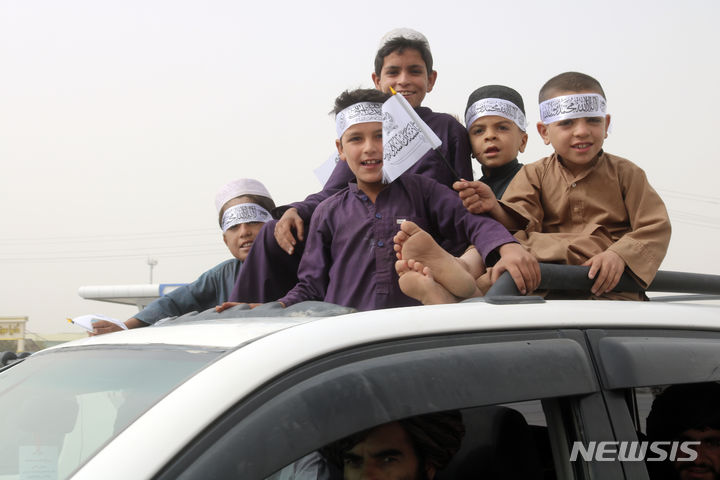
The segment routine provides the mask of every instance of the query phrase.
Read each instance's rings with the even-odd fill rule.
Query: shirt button
[[[375,216],[377,219],[381,219],[382,217],[383,216],[379,213],[376,213]]]
[[[574,189],[575,188],[577,184],[576,183],[572,183],[571,185]]]
[[[384,242],[381,240],[377,242],[377,246],[382,247],[384,246]]]

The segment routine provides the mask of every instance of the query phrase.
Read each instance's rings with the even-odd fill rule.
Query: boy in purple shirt
[[[261,231],[230,296],[230,301],[255,302],[271,301],[285,294],[297,281],[297,271],[304,246],[305,229],[315,209],[319,203],[347,186],[354,176],[345,162],[339,162],[321,192],[308,196],[304,201],[290,204],[278,221],[270,221]],[[461,178],[472,178],[470,147],[466,131],[456,119],[447,114],[434,112],[421,104],[426,94],[433,89],[438,74],[433,69],[433,60],[427,39],[419,32],[408,29],[396,29],[385,35],[381,41],[375,60],[375,70],[371,77],[378,90],[387,93],[393,88],[404,96],[422,119],[442,140],[441,151]],[[430,151],[410,169],[409,173],[422,174],[448,187],[456,180],[436,153]],[[273,213],[280,213],[281,207]]]
[[[468,214],[454,191],[425,176],[406,173],[390,184],[383,184],[382,104],[389,96],[376,90],[356,90],[342,94],[336,99],[335,106],[338,138],[336,144],[340,157],[355,175],[355,181],[319,205],[311,220],[305,252],[300,263],[297,285],[278,301],[287,306],[306,300],[321,300],[362,310],[415,305],[420,303],[401,292],[394,267],[395,259],[392,240],[404,221],[423,227],[435,240],[451,247],[451,253],[458,254],[471,242],[486,262],[491,264],[498,260],[507,262],[528,261],[532,258],[499,223],[486,216]]]

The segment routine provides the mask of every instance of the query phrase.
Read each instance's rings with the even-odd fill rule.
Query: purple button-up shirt
[[[459,177],[469,180],[473,178],[470,156],[470,146],[467,131],[455,118],[448,114],[433,112],[429,107],[419,107],[415,110],[423,121],[438,135],[442,142],[439,149],[451,165]],[[319,203],[346,187],[350,181],[354,180],[354,175],[345,162],[339,161],[321,192],[309,196],[303,201],[289,204],[297,209],[299,214],[306,224],[310,221],[313,212]],[[448,187],[452,188],[452,183],[456,180],[443,160],[433,151],[429,151],[415,164],[406,173],[425,175]]]
[[[288,305],[307,300],[320,300],[364,310],[414,305],[420,303],[401,292],[394,266],[395,258],[392,240],[403,220],[411,220],[432,235],[436,241],[453,246],[451,253],[459,255],[471,242],[489,264],[488,255],[500,246],[515,241],[508,231],[499,223],[487,216],[469,214],[455,192],[425,176],[406,173],[385,188],[373,204],[354,182],[318,206],[311,220],[304,254],[298,272],[299,283],[280,301]]]

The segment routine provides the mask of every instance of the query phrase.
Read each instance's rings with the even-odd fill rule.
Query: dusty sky
[[[407,26],[423,31],[430,40],[438,73],[436,88],[426,98],[424,105],[462,117],[468,94],[481,85],[501,82],[522,93],[531,126],[538,120],[536,93],[543,82],[557,73],[574,69],[596,76],[604,86],[614,125],[604,149],[630,159],[642,167],[668,206],[675,231],[663,269],[720,274],[715,237],[720,231],[717,138],[720,121],[720,69],[716,26],[720,5],[716,0],[579,2],[562,0],[499,2],[416,1],[396,8],[387,2],[240,2],[225,0],[126,0],[121,2],[26,0],[0,0],[0,315],[29,315],[28,329],[42,334],[74,330],[63,318],[89,313],[103,313],[120,318],[130,317],[137,309],[81,299],[76,292],[83,285],[148,283],[147,257],[157,258],[154,282],[187,282],[229,256],[217,227],[213,200],[216,189],[232,178],[255,177],[265,182],[279,204],[299,200],[321,187],[312,172],[334,148],[334,124],[328,113],[337,94],[346,88],[371,87],[372,63],[380,36],[394,27]],[[519,160],[527,164],[551,152],[531,130],[528,148]]]

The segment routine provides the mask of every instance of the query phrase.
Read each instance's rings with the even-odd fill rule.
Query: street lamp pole
[[[158,264],[158,260],[154,258],[150,257],[147,258],[147,263],[149,266],[150,271],[149,276],[149,283],[152,284],[153,282],[153,268]]]

